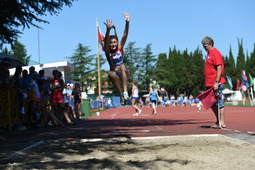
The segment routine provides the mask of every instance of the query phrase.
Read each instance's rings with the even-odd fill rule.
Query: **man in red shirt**
[[[207,52],[206,60],[205,62],[204,73],[205,85],[208,89],[212,87],[214,87],[215,92],[216,91],[219,98],[217,102],[211,107],[216,117],[216,121],[215,125],[210,126],[213,128],[218,128],[223,127],[221,128],[226,128],[225,120],[224,105],[222,97],[222,91],[224,87],[224,84],[226,81],[224,77],[224,63],[223,58],[221,54],[214,46],[214,42],[212,38],[207,36],[206,35],[201,42],[204,48]],[[218,119],[218,107],[220,111],[220,116]]]

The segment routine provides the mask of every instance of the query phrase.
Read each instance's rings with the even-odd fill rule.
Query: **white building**
[[[64,82],[73,83],[75,82],[72,80],[71,79],[71,75],[70,71],[74,69],[74,66],[70,63],[67,61],[63,61],[61,62],[57,62],[44,64],[32,65],[35,67],[35,71],[38,72],[41,70],[44,70],[45,72],[45,76],[50,79],[53,79],[52,71],[55,70],[57,70],[61,72],[63,76],[62,79],[63,77]],[[15,72],[15,68],[11,68],[13,69],[9,69],[11,77]],[[23,66],[22,68],[24,71],[24,69],[29,71],[29,67],[32,67],[30,66]]]

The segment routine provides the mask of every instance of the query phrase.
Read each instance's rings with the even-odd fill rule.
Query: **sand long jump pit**
[[[7,159],[0,167],[2,169],[99,169],[112,170],[119,169],[132,170],[149,169],[153,170],[178,169],[184,170],[197,169],[229,169],[234,170],[236,169],[255,170],[255,145],[233,138],[221,135],[189,135],[187,136],[153,137],[139,138],[126,138],[104,139],[66,139],[50,141],[44,141],[29,148],[18,152]]]

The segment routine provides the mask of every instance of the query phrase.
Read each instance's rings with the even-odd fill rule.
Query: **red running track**
[[[1,151],[0,158],[22,149],[34,143],[47,140],[70,139],[80,139],[103,138],[116,138],[123,137],[125,138],[140,137],[171,136],[180,135],[193,135],[216,134],[230,134],[247,133],[247,131],[254,135],[255,129],[255,107],[225,107],[226,113],[226,121],[227,129],[213,129],[209,127],[216,121],[212,111],[202,109],[202,112],[197,112],[197,107],[193,106],[181,107],[167,107],[157,108],[157,115],[152,115],[152,108],[143,108],[143,112],[140,116],[136,117],[133,116],[135,110],[130,106],[126,107],[122,107],[106,110],[100,113],[100,116],[94,116],[77,121],[75,125],[56,128],[42,128],[35,130],[31,130],[20,132],[15,131],[8,133],[2,133],[0,140],[1,143],[0,148]]]
[[[213,113],[210,109],[208,110],[202,109],[199,113],[196,106],[178,107],[161,107],[157,108],[157,114],[152,116],[152,108],[145,107],[141,109],[143,110],[140,116],[136,117],[133,116],[134,110],[130,105],[125,107],[120,107],[111,109],[101,112],[99,116],[95,116],[88,118],[83,122],[90,126],[90,128],[94,127],[93,129],[97,128],[98,132],[94,131],[99,137],[115,137],[113,136],[119,137],[123,136],[130,137],[153,136],[161,136],[184,135],[218,134],[244,133],[248,132],[255,135],[255,107],[225,107],[225,116],[227,128],[225,129],[213,129],[209,127],[215,123],[215,118]],[[94,135],[91,136],[95,137]]]
[[[30,130],[22,132],[15,132],[3,134],[5,139],[6,140],[1,140],[2,145],[5,142],[9,144],[13,143],[31,141],[51,140],[64,138],[65,139],[104,138],[124,137],[128,138],[135,137],[171,136],[180,135],[192,135],[215,134],[234,134],[251,132],[249,134],[255,134],[255,107],[225,107],[226,121],[227,129],[213,129],[209,127],[215,123],[215,118],[212,111],[203,109],[199,113],[196,106],[178,107],[163,107],[157,108],[158,113],[156,115],[152,115],[152,108],[144,107],[141,115],[137,117],[133,117],[134,109],[130,106],[125,107],[120,107],[106,110],[100,113],[100,116],[94,116],[77,121],[75,125],[58,128],[42,128],[35,130]]]
[[[0,159],[1,159],[13,153],[40,141],[62,139],[109,138],[126,137],[124,138],[141,137],[170,136],[179,135],[192,135],[215,134],[234,134],[250,132],[250,134],[255,134],[255,107],[225,107],[226,113],[226,121],[227,129],[224,130],[220,129],[213,129],[209,127],[215,122],[215,118],[211,110],[202,110],[201,112],[197,112],[197,107],[193,106],[183,107],[167,107],[157,108],[157,115],[152,115],[152,108],[143,108],[143,112],[140,116],[136,117],[133,116],[135,110],[130,106],[126,107],[122,107],[106,110],[100,113],[100,116],[94,116],[77,121],[75,125],[56,128],[42,128],[34,130],[30,130],[21,132],[14,131],[9,133],[5,133],[1,134],[0,143],[1,141],[0,150],[1,150]]]

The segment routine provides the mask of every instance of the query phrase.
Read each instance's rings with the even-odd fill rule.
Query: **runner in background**
[[[152,114],[157,114],[156,107],[157,100],[159,100],[159,98],[158,94],[155,90],[154,86],[153,87],[152,85],[151,90],[149,94],[151,103],[152,101],[152,106],[153,110]]]
[[[137,104],[139,101],[139,92],[138,87],[137,87],[135,82],[130,83],[132,84],[132,93],[130,97],[132,100],[132,107],[135,108],[136,113],[132,115],[135,116],[139,116],[141,114],[142,110],[142,109],[139,108]]]

